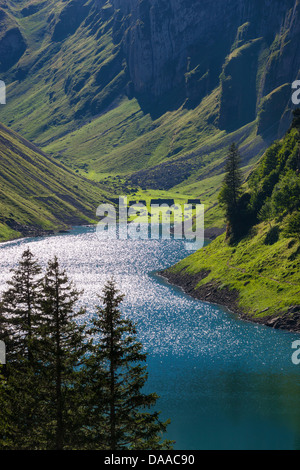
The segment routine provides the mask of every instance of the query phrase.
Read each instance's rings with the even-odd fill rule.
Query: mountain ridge
[[[204,116],[203,123],[216,133],[223,131],[228,135],[252,123],[258,126],[257,137],[262,138],[262,149],[266,148],[272,139],[282,136],[290,124],[292,107],[288,87],[299,75],[300,64],[299,35],[299,0],[285,0],[281,2],[238,0],[217,0],[212,11],[210,2],[179,0],[106,1],[100,0],[39,1],[23,3],[7,0],[5,13],[14,23],[7,27],[9,32],[17,27],[26,45],[26,52],[6,71],[0,67],[0,71],[8,81],[8,106],[0,111],[0,118],[27,138],[48,150],[55,152],[68,164],[77,168],[76,156],[70,154],[67,144],[69,136],[83,128],[90,121],[95,122],[102,113],[109,115],[111,107],[118,107],[118,100],[135,98],[141,117],[136,121],[151,148],[151,133],[143,125],[143,116],[149,116],[154,125],[160,127],[160,119],[172,119],[172,115],[202,112],[204,99],[216,99],[216,110]],[[170,153],[178,157],[187,149],[180,135],[177,146],[172,150],[162,127],[158,138],[150,151],[152,156],[159,150],[160,142],[164,139],[165,150],[161,150],[161,160],[167,160]],[[92,156],[86,155],[85,162],[90,169],[96,166],[98,175],[105,174],[110,152],[106,153],[100,141]],[[132,146],[133,160],[139,152],[146,157],[145,150],[138,146],[139,134],[133,133],[129,140]],[[122,156],[126,150],[121,142],[115,145]],[[136,169],[130,167],[122,174],[133,175]],[[199,134],[199,141],[202,145],[209,136]],[[274,116],[271,125],[264,117],[270,113]],[[197,148],[197,143],[189,142],[191,150]],[[106,155],[105,164],[101,164],[102,154]],[[138,170],[145,170],[143,162]]]
[[[281,2],[240,0],[217,0],[212,9],[211,2],[190,0],[112,0],[41,0],[30,1],[6,0],[0,4],[0,13],[5,16],[0,37],[0,50],[3,35],[18,30],[22,38],[22,47],[16,37],[10,67],[0,67],[1,78],[7,83],[7,104],[0,108],[0,120],[53,157],[83,176],[112,185],[118,191],[118,178],[131,189],[170,191],[200,198],[206,203],[209,223],[218,223],[215,209],[228,146],[234,141],[240,147],[245,177],[274,139],[281,138],[289,127],[293,110],[291,83],[300,77],[300,5],[299,0],[285,0]],[[214,191],[210,189],[210,181],[214,182]]]
[[[50,234],[56,231],[68,229],[72,225],[78,225],[96,223],[96,209],[98,205],[107,199],[107,192],[101,186],[74,174],[70,169],[66,168],[58,161],[52,160],[34,145],[0,123],[0,241],[5,241],[15,238]]]

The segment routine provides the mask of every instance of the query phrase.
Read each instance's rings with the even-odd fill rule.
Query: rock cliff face
[[[2,120],[41,146],[46,146],[118,106],[125,96],[138,99],[137,108],[145,112],[132,117],[140,122],[128,131],[127,112],[124,107],[124,139],[117,139],[113,146],[115,127],[108,130],[112,139],[102,145],[95,127],[95,135],[80,134],[79,143],[91,142],[92,158],[88,145],[87,156],[78,164],[86,166],[101,173],[112,172],[121,165],[125,176],[140,172],[134,180],[134,185],[158,188],[169,188],[195,176],[198,180],[222,173],[226,149],[232,139],[237,139],[246,165],[263,152],[269,142],[284,135],[291,122],[291,83],[300,77],[300,0],[173,0],[41,0],[16,2],[11,0],[3,0],[0,6],[0,67],[1,79],[15,85],[8,90],[8,104],[0,115]],[[69,164],[75,160],[66,143],[58,146],[58,156]],[[184,125],[178,124],[176,130],[170,120],[176,113],[181,116],[190,114]],[[127,172],[123,165],[129,143],[134,144],[130,149],[130,160],[135,162]],[[117,157],[110,163],[111,152],[122,147]],[[151,123],[144,128],[143,119],[149,114]],[[20,97],[26,99],[26,119]],[[175,111],[165,116],[164,120],[158,119],[167,111]],[[143,146],[137,140],[143,135]],[[154,136],[152,130],[159,127]],[[212,135],[220,136],[212,141]],[[211,166],[204,171],[206,164]]]
[[[290,83],[296,79],[300,68],[300,0],[217,0],[213,2],[206,0],[113,0],[114,7],[122,17],[123,43],[130,78],[136,95],[146,102],[160,102],[168,97],[167,106],[188,99],[192,106],[199,103],[202,98],[220,84],[222,88],[222,97],[220,111],[220,126],[224,128],[235,129],[255,119],[260,110],[262,99],[284,84]],[[280,117],[284,121],[277,125],[282,134],[287,124],[286,107],[289,101],[289,96],[279,100],[274,94],[275,102],[281,101]],[[261,131],[267,131],[262,120]]]
[[[76,41],[77,31],[86,29],[86,33],[101,43],[101,39],[110,27],[114,44],[110,59],[88,73],[95,77],[94,84],[98,88],[93,90],[94,99],[87,98],[85,102],[78,106],[78,116],[82,117],[90,110],[94,115],[103,111],[103,107],[109,105],[109,101],[125,90],[129,96],[135,95],[145,109],[159,113],[171,109],[175,109],[184,103],[192,108],[219,85],[221,92],[219,118],[219,128],[232,131],[260,117],[259,132],[265,133],[270,131],[268,114],[273,112],[277,122],[271,126],[272,134],[283,134],[289,124],[291,116],[289,107],[290,97],[283,85],[291,84],[299,76],[300,62],[300,0],[215,0],[212,4],[211,0],[110,0],[70,0],[57,3],[57,8],[49,6],[51,13],[45,20],[44,31],[48,31],[52,42],[61,44],[73,35]],[[13,3],[6,0],[0,14],[2,19],[0,30],[0,71],[5,71],[16,64],[26,49],[26,41],[23,37],[17,22],[18,16],[32,16],[45,7],[47,2],[27,3],[13,19],[15,9]],[[112,82],[110,94],[101,92]],[[74,79],[68,76],[67,89],[71,89],[70,84]]]

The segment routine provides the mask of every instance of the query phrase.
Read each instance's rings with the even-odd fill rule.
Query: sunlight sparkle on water
[[[171,418],[172,423],[168,431],[168,438],[176,440],[176,448],[185,450],[192,449],[253,448],[282,449],[300,447],[300,417],[296,411],[299,407],[299,368],[293,367],[291,344],[299,336],[243,322],[234,315],[217,306],[197,301],[153,274],[188,256],[182,241],[123,241],[99,242],[94,228],[75,228],[71,233],[46,238],[21,240],[0,245],[0,260],[1,272],[0,291],[5,290],[6,282],[11,276],[10,269],[15,267],[25,249],[29,246],[44,268],[49,258],[57,256],[61,265],[80,290],[85,290],[79,304],[87,307],[87,319],[92,315],[99,300],[98,296],[107,280],[114,276],[120,290],[126,296],[121,310],[138,325],[138,335],[148,353],[148,365],[149,379],[147,385],[149,392],[155,391],[161,397],[158,403],[165,419]]]

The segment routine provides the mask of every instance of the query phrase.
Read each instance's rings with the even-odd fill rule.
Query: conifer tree
[[[119,293],[113,280],[108,282],[104,288],[102,298],[103,306],[98,306],[96,317],[91,321],[93,325],[90,332],[95,338],[88,367],[90,382],[89,403],[91,407],[90,416],[90,428],[93,434],[94,448],[115,450],[130,449],[138,450],[145,449],[157,449],[170,448],[172,443],[166,441],[161,443],[162,434],[166,431],[168,422],[162,423],[157,412],[150,413],[149,409],[155,404],[158,398],[156,394],[145,394],[142,390],[147,380],[147,373],[145,365],[146,355],[142,350],[143,346],[136,338],[136,327],[130,320],[123,318],[119,308],[124,296]]]
[[[237,146],[233,143],[230,147],[225,169],[225,176],[222,188],[219,197],[219,202],[225,209],[225,214],[227,221],[227,239],[231,236],[235,237],[237,234],[239,226],[239,200],[241,195],[242,175],[240,168],[241,158]]]
[[[38,448],[38,439],[36,435],[39,403],[38,390],[39,379],[35,372],[36,350],[36,335],[40,313],[39,307],[41,296],[41,269],[30,250],[28,249],[24,251],[18,265],[13,271],[12,279],[8,283],[10,288],[4,292],[0,307],[1,339],[5,342],[7,355],[7,363],[1,389],[2,393],[1,399],[5,402],[2,412],[2,420],[8,424],[0,433],[0,448],[6,448],[10,441],[10,449],[31,450]]]
[[[7,346],[7,352],[11,363],[14,358],[33,360],[33,352],[32,352],[34,333],[37,327],[39,316],[39,306],[41,295],[41,268],[37,262],[29,249],[25,250],[17,267],[13,271],[12,279],[8,282],[9,288],[3,295],[0,310],[2,330],[5,330],[9,338]]]
[[[49,261],[43,285],[43,299],[41,304],[42,308],[43,323],[39,330],[41,336],[39,357],[42,379],[44,410],[44,415],[41,419],[42,427],[47,438],[46,447],[51,450],[61,450],[71,448],[76,448],[76,442],[81,425],[78,404],[80,400],[79,394],[79,377],[81,373],[80,368],[83,362],[83,358],[86,346],[84,344],[84,324],[80,324],[85,311],[84,309],[74,310],[80,294],[69,280],[65,271],[61,270],[56,256],[53,261]]]

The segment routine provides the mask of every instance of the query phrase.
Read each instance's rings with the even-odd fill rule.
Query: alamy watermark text
[[[150,209],[143,203],[128,204],[128,200],[126,196],[121,196],[118,201],[117,207],[109,203],[100,205],[97,210],[97,217],[101,218],[97,226],[97,234],[100,240],[116,239],[125,240],[129,239],[138,240],[149,240],[168,239],[185,240],[186,250],[196,250],[201,249],[204,245],[204,205],[200,204],[174,204],[170,205],[165,203],[159,204],[151,204]]]

